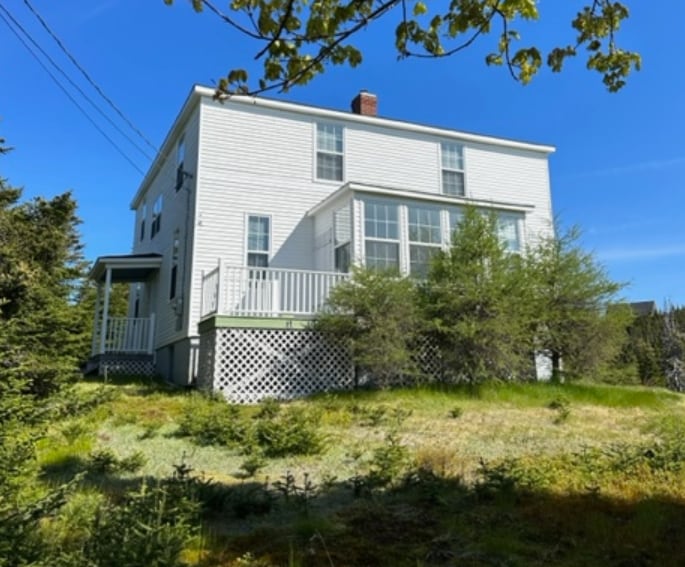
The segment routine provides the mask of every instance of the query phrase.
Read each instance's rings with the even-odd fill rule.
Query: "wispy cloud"
[[[99,16],[120,2],[118,0],[105,0],[96,4],[90,9],[85,11],[75,18],[77,25],[82,25],[87,23],[94,19],[98,18]]]
[[[669,245],[648,247],[641,247],[619,248],[598,251],[598,255],[601,260],[618,262],[627,261],[644,261],[685,255],[685,243]]]
[[[681,156],[663,159],[657,159],[621,165],[583,172],[579,172],[575,177],[615,176],[645,172],[658,171],[678,166],[685,165],[685,156]]]

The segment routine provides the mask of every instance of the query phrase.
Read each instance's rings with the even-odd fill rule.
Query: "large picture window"
[[[270,218],[266,216],[248,215],[247,245],[247,266],[252,267],[268,267],[269,262],[270,240]]]
[[[390,270],[399,272],[400,267],[399,260],[399,231],[398,204],[368,201],[365,204],[365,245],[366,267],[373,269],[384,271]]]
[[[343,127],[338,125],[318,123],[316,131],[316,175],[317,179],[337,181],[343,181],[343,158],[344,154],[343,141]]]
[[[442,192],[447,195],[458,196],[465,196],[464,167],[463,146],[452,143],[441,143],[441,150],[442,180]]]

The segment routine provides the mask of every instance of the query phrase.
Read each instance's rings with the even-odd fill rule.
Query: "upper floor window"
[[[497,229],[499,238],[507,250],[511,252],[521,252],[521,233],[520,226],[522,217],[520,214],[512,213],[499,213],[497,220]]]
[[[463,146],[452,143],[441,143],[441,150],[442,186],[442,193],[455,196],[465,196]]]
[[[335,271],[345,273],[349,271],[351,260],[351,214],[350,203],[334,212],[334,263]]]
[[[177,290],[178,268],[178,264],[180,245],[180,232],[178,228],[174,232],[174,236],[172,248],[172,263],[170,271],[169,286],[169,300],[175,299]]]
[[[343,181],[343,129],[341,125],[326,124],[318,123],[316,131],[316,179],[339,181]]]
[[[247,266],[252,267],[268,267],[269,262],[270,240],[270,217],[266,216],[248,215],[247,245]]]
[[[139,238],[142,242],[145,236],[146,225],[147,213],[147,205],[145,201],[141,204],[140,213],[140,223]]]
[[[422,206],[412,205],[408,209],[408,227],[410,274],[417,277],[426,277],[433,257],[440,251],[442,242],[441,217],[440,209]]]
[[[153,206],[151,228],[151,238],[153,238],[161,229],[162,210],[163,200],[162,195],[159,195],[154,202]]]
[[[399,230],[398,205],[390,203],[366,201],[364,206],[365,212],[365,249],[366,267],[370,269],[399,271],[400,267],[399,260]]]
[[[184,178],[185,144],[185,140],[183,135],[179,141],[177,147],[177,151],[176,162],[177,166],[176,175],[176,191],[180,190],[183,184]]]

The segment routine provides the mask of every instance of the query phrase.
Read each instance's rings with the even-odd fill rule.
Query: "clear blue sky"
[[[685,76],[683,70],[685,3],[677,0],[656,3],[628,0],[632,14],[619,39],[643,55],[643,71],[633,75],[624,91],[611,95],[604,90],[600,77],[585,70],[581,61],[569,62],[566,71],[559,76],[545,70],[527,88],[513,82],[504,69],[485,67],[483,60],[494,39],[486,37],[467,52],[443,61],[397,61],[392,46],[392,24],[370,29],[360,37],[366,60],[358,69],[334,68],[308,86],[277,97],[346,110],[358,89],[365,88],[379,95],[379,111],[383,116],[556,145],[558,151],[550,157],[554,208],[563,225],[578,225],[584,230],[583,245],[594,252],[615,280],[629,283],[623,294],[627,299],[685,304]],[[185,0],[167,8],[161,0],[71,0],[66,3],[31,0],[36,8],[103,89],[154,144],[159,146],[193,83],[211,84],[233,66],[251,67],[256,45],[235,34],[212,13],[194,14]],[[84,118],[0,20],[0,133],[16,150],[0,160],[0,175],[25,188],[25,196],[50,196],[71,189],[79,203],[86,257],[129,252],[132,239],[132,214],[127,207],[142,178]],[[572,39],[568,23],[581,2],[540,1],[542,19],[527,38],[544,46]],[[93,99],[102,103],[20,0],[0,0],[2,4]],[[144,171],[150,163],[82,100],[83,107]]]

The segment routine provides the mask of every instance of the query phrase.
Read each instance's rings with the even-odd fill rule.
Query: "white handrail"
[[[225,281],[220,284],[225,293],[225,302],[218,307],[223,314],[238,316],[311,316],[322,310],[333,288],[349,278],[349,274],[318,271],[272,268],[240,267],[224,267]]]
[[[104,353],[150,353],[153,345],[154,323],[154,315],[148,318],[110,317],[107,321],[104,340]]]

